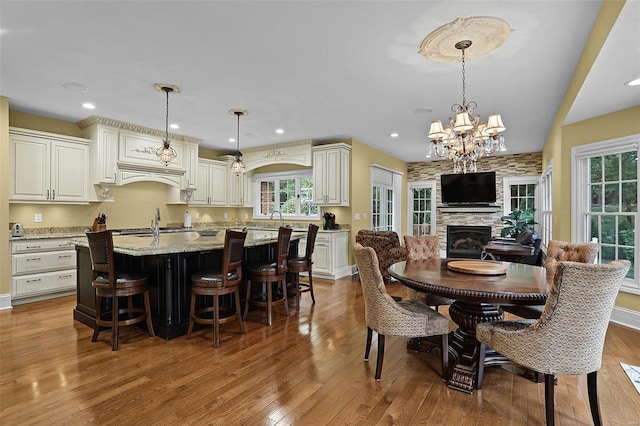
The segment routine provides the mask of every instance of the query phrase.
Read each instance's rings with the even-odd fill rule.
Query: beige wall
[[[9,294],[11,290],[10,285],[10,263],[9,242],[8,223],[10,222],[9,217],[9,141],[8,133],[9,121],[9,113],[8,98],[0,96],[0,226],[4,229],[0,234],[0,295]]]
[[[640,106],[612,113],[569,125],[562,125],[572,105],[618,16],[624,5],[625,1],[605,0],[602,6],[565,96],[549,134],[543,152],[543,168],[553,160],[553,238],[571,241],[572,216],[570,195],[573,184],[571,180],[571,148],[577,146],[640,133]],[[616,306],[640,312],[640,296],[620,292],[616,301]]]

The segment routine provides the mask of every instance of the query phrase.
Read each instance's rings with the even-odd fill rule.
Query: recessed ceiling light
[[[83,103],[82,105],[84,108],[92,110],[96,108],[96,106],[94,104],[90,103]]]
[[[174,124],[169,125],[170,128],[175,129],[179,129],[180,127],[179,125],[174,123]]]
[[[400,135],[399,134],[394,132],[395,133],[391,133],[390,136],[390,137],[395,138],[396,138]]]
[[[278,134],[283,134],[284,132],[284,130],[282,129],[277,129],[274,131]]]
[[[67,82],[62,84],[63,87],[69,90],[70,90],[83,93],[89,93],[90,91],[89,87],[83,84],[75,82]]]
[[[636,86],[640,85],[640,78],[639,78],[632,80],[625,83],[625,85],[632,86]]]
[[[234,138],[229,138],[228,141],[230,143],[235,143],[236,141],[236,139]]]

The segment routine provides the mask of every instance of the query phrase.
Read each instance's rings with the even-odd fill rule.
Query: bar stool
[[[142,273],[130,272],[126,273],[115,271],[113,245],[113,238],[110,230],[95,232],[86,232],[89,244],[89,249],[92,266],[92,285],[95,289],[96,297],[96,313],[94,330],[92,341],[96,343],[101,327],[112,328],[112,351],[116,351],[118,347],[118,341],[119,327],[138,323],[146,321],[148,333],[151,337],[155,336],[151,319],[151,312],[149,298],[147,276]],[[144,308],[137,308],[132,305],[134,295],[143,295]],[[112,307],[110,311],[102,312],[103,298],[111,299]],[[119,308],[119,299],[123,297],[127,297],[128,302],[126,308]],[[120,315],[126,315],[126,319],[120,319]]]
[[[248,275],[244,317],[246,319],[249,309],[250,304],[267,308],[268,326],[272,326],[272,306],[282,303],[284,304],[285,312],[288,317],[289,311],[287,300],[286,275],[288,270],[287,263],[287,259],[292,228],[279,227],[275,258],[275,262],[253,264],[248,266]],[[265,292],[258,294],[251,294],[252,283],[261,283]],[[275,282],[280,289],[281,296],[274,300],[272,284]]]
[[[242,267],[244,255],[244,248],[247,232],[226,230],[221,269],[200,271],[193,274],[191,278],[192,293],[191,295],[190,316],[187,338],[189,340],[195,323],[213,325],[214,335],[214,348],[219,347],[220,324],[237,319],[241,332],[245,333],[240,304],[239,286],[242,281]],[[235,301],[235,310],[220,306],[219,296],[233,294]],[[196,310],[196,302],[197,296],[213,296],[213,306],[209,306]],[[220,317],[221,311],[227,311],[228,315]],[[212,317],[208,318],[208,313],[212,313]]]
[[[312,257],[316,238],[319,227],[313,224],[309,224],[307,236],[305,254],[303,255],[290,256],[288,260],[288,268],[292,278],[292,285],[294,286],[296,301],[296,310],[299,310],[301,292],[310,292],[313,303],[315,304],[315,298],[313,290],[312,265],[313,264]],[[300,282],[300,272],[308,272],[308,283]]]

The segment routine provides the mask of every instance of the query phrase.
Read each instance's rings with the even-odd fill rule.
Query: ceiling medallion
[[[482,57],[494,51],[506,41],[513,30],[505,20],[495,17],[482,16],[478,17],[459,18],[436,29],[426,36],[420,46],[419,53],[429,59],[440,62],[460,62],[460,52],[454,45],[461,40],[473,40],[473,47],[466,51],[466,60]]]

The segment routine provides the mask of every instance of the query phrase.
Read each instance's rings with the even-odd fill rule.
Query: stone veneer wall
[[[530,176],[540,176],[542,172],[542,152],[532,153],[492,156],[481,158],[477,163],[478,172],[496,171],[496,205],[501,206],[496,212],[443,212],[441,208],[442,204],[441,198],[440,175],[452,173],[453,165],[451,161],[447,160],[423,162],[408,162],[407,182],[426,181],[436,181],[436,232],[440,240],[441,249],[446,249],[446,225],[477,225],[492,226],[492,236],[499,236],[503,225],[499,218],[503,215],[503,177]]]

